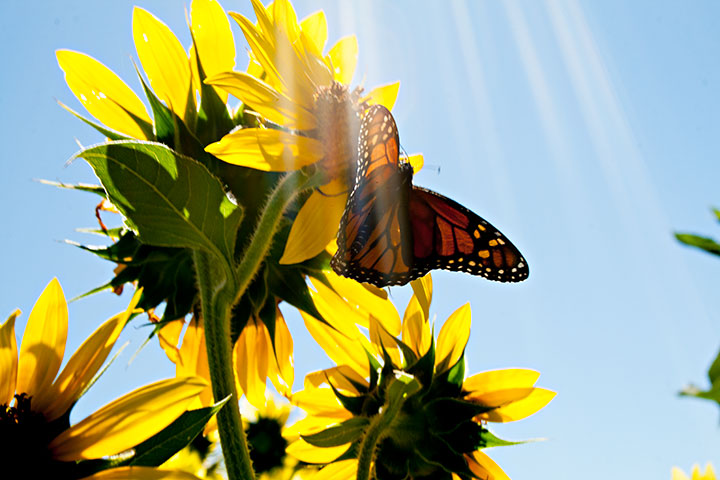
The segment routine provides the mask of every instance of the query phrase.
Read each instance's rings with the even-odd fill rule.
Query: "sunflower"
[[[266,379],[270,378],[277,391],[286,396],[290,395],[294,378],[292,337],[281,312],[277,309],[275,318],[274,329],[275,341],[273,346],[268,328],[260,319],[251,318],[241,332],[235,344],[233,353],[237,391],[244,393],[247,399],[255,408],[262,409],[266,407]],[[163,327],[158,336],[161,345],[171,361],[175,363],[177,376],[197,375],[210,381],[210,377],[205,342],[205,336],[202,321],[194,316],[182,333],[184,324],[183,320],[170,322]],[[209,386],[198,398],[200,406],[206,407],[213,404],[212,392]],[[206,432],[214,425],[208,424]]]
[[[705,472],[702,473],[698,464],[695,464],[692,469],[691,477],[689,477],[680,469],[676,467],[673,467],[672,472],[672,480],[716,480],[716,476],[713,468],[711,463],[707,463],[705,468]]]
[[[230,164],[271,172],[293,171],[315,163],[325,175],[325,184],[313,192],[300,209],[293,223],[280,263],[293,264],[318,256],[333,240],[352,184],[357,154],[357,141],[361,114],[369,104],[380,103],[391,109],[397,96],[398,83],[376,88],[364,96],[361,88],[349,88],[356,67],[358,48],[355,36],[343,37],[323,55],[328,32],[324,12],[318,11],[299,22],[289,0],[277,0],[266,7],[258,0],[252,0],[258,24],[239,14],[230,14],[239,24],[250,47],[250,61],[247,72],[226,72],[211,76],[205,82],[237,97],[261,119],[261,126],[234,131],[206,148],[209,153]]]
[[[68,328],[68,313],[65,297],[57,279],[53,279],[44,290],[31,311],[18,354],[14,325],[20,311],[16,310],[0,328],[0,428],[4,441],[1,453],[4,473],[16,472],[25,476],[42,478],[50,471],[58,478],[83,478],[100,469],[93,460],[126,452],[162,430],[178,418],[206,385],[202,378],[188,377],[160,381],[140,388],[110,403],[74,425],[69,423],[70,411],[76,402],[92,384],[139,300],[140,292],[135,295],[126,311],[107,320],[78,348],[61,371]],[[111,469],[90,478],[161,478],[154,468]]]
[[[190,12],[190,27],[194,44],[187,53],[173,32],[160,20],[144,9],[135,6],[133,13],[133,37],[140,62],[155,96],[191,129],[198,124],[198,107],[195,92],[201,92],[201,80],[204,76],[233,69],[235,62],[235,46],[229,22],[221,5],[213,0],[193,0]],[[159,118],[154,122],[143,102],[124,81],[111,70],[95,59],[83,53],[62,49],[55,52],[58,62],[65,75],[66,82],[73,93],[90,114],[102,123],[99,129],[113,138],[115,133],[126,138],[163,141],[163,128],[159,124]],[[227,101],[227,95],[224,91],[216,90],[222,102]],[[203,74],[199,70],[197,58],[201,58]],[[154,108],[153,113],[157,117],[158,111]]]
[[[432,283],[429,275],[412,283],[414,294],[404,313],[400,340],[384,326],[395,320],[382,322],[374,317],[383,313],[375,310],[368,318],[369,338],[357,331],[341,333],[309,316],[303,315],[308,330],[335,363],[335,367],[306,375],[304,390],[294,394],[291,401],[309,414],[292,428],[303,437],[289,446],[289,453],[308,463],[327,464],[315,479],[369,478],[371,467],[377,478],[452,479],[486,478],[491,479],[508,479],[507,475],[481,450],[488,447],[514,444],[498,438],[485,427],[488,422],[508,422],[522,419],[542,409],[554,396],[554,392],[534,386],[540,373],[524,369],[495,370],[464,377],[464,351],[469,338],[471,318],[469,305],[462,306],[447,319],[435,340],[428,320],[432,293]],[[315,295],[328,305],[342,305],[333,290],[319,288]],[[346,315],[342,309],[336,309],[336,315]]]

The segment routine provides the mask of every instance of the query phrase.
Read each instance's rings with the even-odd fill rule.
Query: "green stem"
[[[280,224],[285,209],[299,192],[314,185],[313,181],[321,180],[319,175],[312,177],[309,170],[299,170],[283,176],[270,195],[250,242],[236,271],[224,261],[208,253],[196,250],[193,257],[200,293],[206,340],[206,346],[213,393],[216,402],[232,394],[232,400],[219,411],[217,417],[222,448],[229,480],[254,480],[255,478],[238,404],[239,397],[237,393],[233,371],[232,350],[230,339],[230,309],[242,296],[270,250],[273,238]]]
[[[234,378],[229,326],[229,316],[231,304],[235,292],[231,282],[225,281],[232,274],[224,269],[215,258],[204,252],[196,250],[194,254],[195,269],[200,290],[201,304],[206,340],[206,347],[213,394],[216,402],[232,395],[231,400],[217,413],[217,418],[222,449],[229,480],[254,480],[255,476],[239,409],[238,397]]]
[[[371,480],[371,467],[374,460],[378,444],[386,435],[388,429],[396,418],[402,407],[406,397],[402,393],[397,396],[391,396],[385,404],[383,412],[375,416],[372,420],[361,443],[358,456],[358,466],[356,480]],[[399,387],[404,390],[404,385]]]
[[[240,264],[236,271],[238,288],[235,298],[236,302],[240,299],[262,264],[272,245],[272,240],[280,225],[285,210],[291,201],[304,190],[311,187],[322,178],[320,174],[313,176],[309,170],[301,169],[287,174],[281,178],[270,195],[261,215],[254,233],[244,253]]]

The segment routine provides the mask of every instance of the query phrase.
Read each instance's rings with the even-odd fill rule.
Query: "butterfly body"
[[[359,140],[359,162],[355,185],[348,199],[337,237],[338,249],[330,263],[336,273],[381,287],[391,285],[402,285],[435,269],[461,271],[502,282],[517,282],[527,278],[529,271],[524,258],[506,237],[485,220],[456,202],[433,191],[412,185],[413,170],[411,165],[399,159],[399,136],[392,114],[384,107],[375,105],[368,110],[362,122]]]

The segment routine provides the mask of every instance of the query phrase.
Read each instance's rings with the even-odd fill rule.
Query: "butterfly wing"
[[[408,282],[412,263],[412,230],[409,218],[409,198],[412,187],[412,168],[408,165],[399,165],[399,136],[393,117],[385,107],[375,105],[368,110],[361,125],[359,140],[359,162],[355,186],[351,193],[342,218],[337,238],[338,250],[330,263],[336,273],[364,282],[368,282],[380,286],[403,284]]]
[[[413,233],[413,271],[416,276],[423,275],[431,269],[444,269],[480,275],[488,279],[503,282],[518,282],[526,279],[529,274],[527,263],[520,252],[502,233],[481,217],[458,203],[433,191],[418,187],[413,187],[409,199],[409,215]]]
[[[338,274],[377,286],[402,285],[435,269],[461,271],[502,282],[516,282],[524,280],[529,274],[527,263],[518,250],[505,236],[485,220],[456,202],[435,192],[412,185],[412,166],[399,161],[399,136],[393,117],[385,107],[375,105],[368,110],[361,125],[359,140],[359,161],[355,184],[345,208],[337,238],[338,249],[331,261],[332,268]]]

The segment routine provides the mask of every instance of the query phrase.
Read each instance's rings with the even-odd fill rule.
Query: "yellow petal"
[[[278,72],[273,61],[274,53],[274,47],[267,37],[266,38],[261,29],[256,28],[252,21],[240,14],[233,12],[229,12],[230,16],[238,23],[251,49],[251,64],[253,60],[259,64],[266,77],[265,81],[275,88],[282,86]],[[258,24],[263,25],[262,19],[269,22],[266,15],[258,14]],[[260,5],[264,13],[264,7]],[[247,72],[253,74],[255,72]],[[256,3],[253,3],[254,8]],[[256,15],[258,11],[256,8]]]
[[[299,392],[294,393],[291,400],[293,404],[307,412],[312,417],[324,417],[337,419],[341,421],[353,415],[343,408],[332,389],[328,388],[307,388]]]
[[[382,324],[385,329],[392,335],[397,336],[401,330],[400,316],[391,301],[372,292],[355,281],[338,275],[331,271],[326,271],[325,276],[332,287],[340,296],[344,298],[352,305],[368,313],[372,313]]]
[[[217,73],[234,70],[235,62],[235,45],[229,21],[222,6],[216,0],[193,0],[191,6],[191,30],[195,47],[198,51],[204,74],[209,77]],[[227,92],[217,88],[215,89],[223,102],[227,101]],[[194,54],[190,59],[194,60]]]
[[[350,443],[338,446],[324,448],[313,446],[302,439],[298,439],[290,444],[286,449],[286,453],[300,461],[312,464],[323,464],[332,462],[348,450]],[[318,476],[313,476],[314,480]],[[328,477],[334,479],[337,477]]]
[[[31,311],[25,330],[20,348],[18,370],[18,377],[16,389],[18,393],[26,393],[33,397],[33,403],[45,401],[43,396],[48,396],[49,388],[57,374],[63,358],[67,336],[68,322],[68,313],[66,301],[61,287],[56,277],[47,286]]]
[[[402,339],[415,353],[419,357],[423,356],[430,348],[432,338],[432,334],[429,323],[426,318],[418,298],[414,295],[410,300],[408,305],[405,311],[402,326]]]
[[[690,480],[690,479],[682,470],[677,467],[673,467],[671,473],[672,471],[672,480]]]
[[[116,341],[141,298],[142,290],[138,288],[125,311],[112,317],[95,330],[76,351],[65,366],[50,390],[49,395],[34,403],[33,407],[39,411],[43,411],[47,421],[55,420],[66,413],[85,391],[109,355]]]
[[[283,95],[266,83],[245,72],[220,72],[206,79],[205,83],[212,85],[232,94],[263,117],[268,120],[291,129],[310,130],[316,127],[316,118],[313,112]]]
[[[454,312],[450,316],[445,322],[438,336],[436,354],[436,364],[442,371],[453,366],[460,358],[467,344],[469,338],[471,321],[471,311],[469,303],[462,306]]]
[[[88,477],[83,477],[83,480],[199,480],[199,477],[187,472],[176,470],[161,470],[155,467],[150,467],[134,466],[132,467],[121,467],[101,471]]]
[[[300,263],[316,256],[323,252],[328,244],[336,237],[338,228],[347,200],[347,193],[334,196],[325,195],[316,189],[302,206],[292,225],[284,251],[279,263],[284,264]]]
[[[361,335],[355,325],[359,325],[367,328],[369,325],[369,314],[352,306],[323,283],[320,280],[311,280],[312,284],[315,289],[310,291],[314,304],[324,319],[329,323],[339,332],[351,339],[358,339]]]
[[[137,139],[149,139],[152,132],[152,121],[144,105],[138,96],[111,70],[90,56],[72,50],[57,50],[56,55],[60,68],[64,71],[66,82],[73,93],[88,111],[92,115],[103,124],[112,129]]]
[[[477,416],[476,420],[483,420],[491,422],[509,422],[523,419],[535,413],[543,408],[555,397],[556,393],[542,388],[532,388],[528,393],[526,389],[514,389],[498,391],[490,394],[472,398],[471,400],[486,405],[497,405],[508,404]]]
[[[357,474],[357,470],[358,460],[354,459],[345,460],[328,465],[313,476],[313,480],[351,480],[355,478]]]
[[[536,371],[528,369],[501,369],[478,373],[464,380],[463,385],[464,390],[470,392],[486,392],[496,390],[515,388],[529,388],[533,386],[541,374]]]
[[[371,342],[376,348],[375,352],[378,355],[383,357],[386,352],[389,356],[394,366],[402,366],[402,356],[395,338],[387,332],[377,320],[370,314],[369,323],[369,331]]]
[[[332,47],[328,53],[329,59],[333,73],[334,80],[343,84],[348,85],[351,83],[357,63],[358,53],[358,47],[357,38],[353,35],[341,39]]]
[[[413,174],[417,174],[424,166],[424,158],[422,154],[413,154],[406,157],[405,161],[411,165],[413,169]]]
[[[370,91],[368,95],[360,101],[367,101],[370,105],[377,104],[385,106],[388,110],[392,110],[397,99],[400,83],[400,82],[377,87]]]
[[[327,39],[327,23],[324,11],[320,10],[305,18],[300,24],[303,36],[311,40],[314,48],[313,54],[320,56],[324,50]]]
[[[15,334],[15,321],[17,317],[21,313],[20,310],[15,310],[9,317],[4,324],[0,326],[0,405],[9,405],[14,396],[17,377],[17,344]]]
[[[206,146],[206,151],[228,163],[264,171],[280,172],[285,171],[293,171],[314,163],[323,158],[322,144],[314,139],[274,129],[245,128],[226,135],[219,141]]]
[[[273,354],[269,333],[262,321],[252,318],[243,329],[234,347],[234,359],[236,379],[238,385],[238,389],[244,393],[249,403],[259,409],[265,406],[265,389],[268,370],[268,364]]]
[[[182,365],[182,361],[179,348],[180,338],[185,323],[183,319],[179,319],[177,320],[166,323],[158,333],[158,339],[161,347],[165,352],[169,360],[176,365],[176,368]]]
[[[323,349],[328,356],[338,365],[348,365],[361,376],[367,376],[369,369],[369,362],[362,345],[359,341],[351,339],[301,311],[306,327],[315,340]],[[365,338],[361,336],[358,338]]]
[[[469,467],[473,474],[478,478],[486,480],[511,480],[505,473],[493,460],[480,450],[474,452],[470,455],[466,455]]]
[[[61,461],[72,461],[97,458],[122,452],[149,438],[169,425],[185,411],[187,406],[208,384],[203,380],[195,377],[162,380],[138,389],[112,402],[63,432],[52,441],[49,446],[53,453],[53,459]]]
[[[158,97],[166,102],[169,108],[189,125],[194,124],[195,108],[189,60],[184,49],[176,37],[166,25],[146,10],[136,7],[133,11],[133,36],[138,56],[152,88]]]
[[[357,389],[356,384],[368,386],[367,380],[345,364],[340,366],[309,373],[305,376],[304,383],[304,388],[317,388],[324,384],[330,384],[337,389],[349,392],[350,394],[359,395],[361,392]]]
[[[197,376],[204,379],[208,382],[208,387],[198,396],[199,402],[198,407],[206,407],[212,405],[214,400],[210,383],[210,376],[209,367],[206,349],[206,343],[203,323],[197,318],[193,318],[189,323],[183,338],[182,346],[179,351],[181,361],[176,366],[176,377],[193,376]]]
[[[274,351],[274,357],[271,363],[273,373],[270,377],[278,392],[287,397],[291,396],[294,377],[293,343],[291,334],[283,317],[280,311],[277,309],[275,328]]]
[[[430,321],[429,310],[432,300],[433,287],[432,282],[432,277],[430,273],[411,282],[411,286],[416,297],[423,312],[425,321]]]

